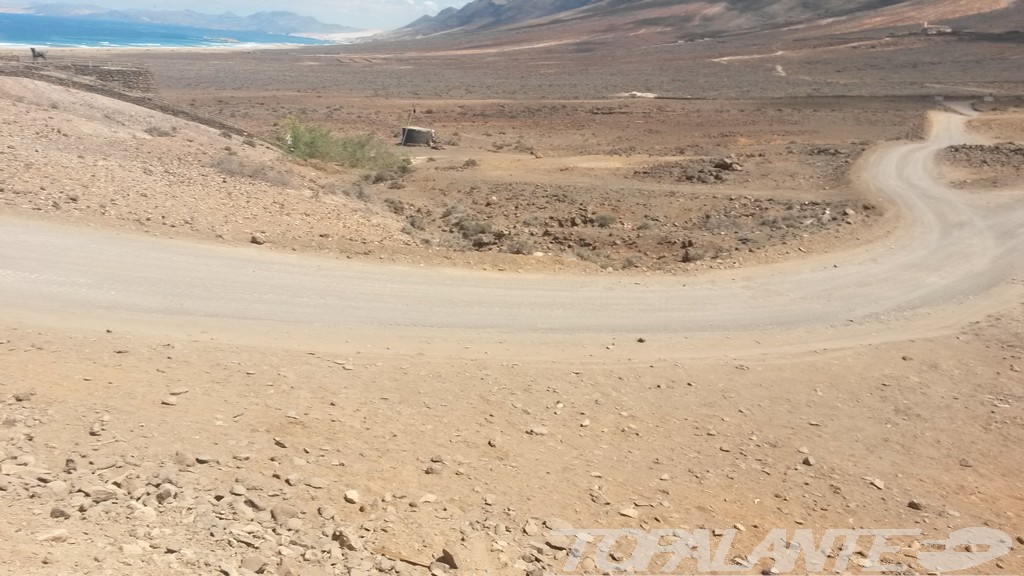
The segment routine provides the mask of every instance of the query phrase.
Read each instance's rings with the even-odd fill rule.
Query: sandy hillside
[[[18,78],[0,78],[0,100],[4,109],[4,146],[0,196],[8,207],[45,213],[60,213],[62,218],[85,222],[102,221],[125,229],[243,243],[256,237],[289,247],[353,250],[361,244],[408,243],[400,232],[400,222],[344,195],[323,192],[355,185],[356,174],[324,174],[284,160],[277,149],[109,98]]]

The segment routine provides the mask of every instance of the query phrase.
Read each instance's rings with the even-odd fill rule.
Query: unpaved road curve
[[[891,197],[904,215],[902,231],[884,243],[854,252],[832,254],[792,263],[690,277],[557,277],[374,265],[268,252],[262,248],[226,248],[45,223],[8,216],[0,217],[0,314],[66,323],[85,313],[106,319],[124,314],[158,329],[162,323],[212,322],[224,329],[268,323],[296,334],[310,329],[333,333],[428,329],[430,333],[490,333],[526,344],[553,337],[640,333],[689,338],[708,337],[729,333],[792,331],[812,345],[856,325],[877,333],[887,331],[907,317],[933,316],[1020,278],[1024,262],[1024,203],[1021,198],[991,206],[982,196],[970,197],[939,184],[931,177],[934,153],[948,144],[966,141],[965,116],[948,112],[933,114],[931,136],[926,142],[890,145],[875,152],[864,170],[867,185]]]

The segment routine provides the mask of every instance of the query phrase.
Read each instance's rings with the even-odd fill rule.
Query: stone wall
[[[69,65],[71,73],[81,76],[89,77],[122,90],[134,92],[152,94],[157,92],[154,74],[150,70],[143,68],[107,66],[96,66],[88,64],[80,64],[74,63]]]

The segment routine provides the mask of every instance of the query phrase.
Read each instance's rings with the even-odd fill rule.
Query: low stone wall
[[[96,66],[88,64],[73,63],[69,65],[70,73],[80,76],[89,77],[122,90],[141,93],[152,94],[157,92],[155,77],[150,70],[143,68],[136,68],[105,66]],[[65,64],[58,67],[63,68]]]

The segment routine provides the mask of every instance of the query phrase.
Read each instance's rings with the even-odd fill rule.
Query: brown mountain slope
[[[623,36],[654,31],[662,32],[666,39],[686,39],[779,29],[805,29],[826,33],[845,33],[951,20],[1008,10],[1018,4],[1017,0],[853,0],[847,1],[765,0],[476,0],[459,10],[449,9],[432,18],[423,18],[394,33],[391,38],[409,39],[439,34],[480,36],[485,33],[494,40],[512,33],[521,37],[545,36],[567,38],[591,38],[597,35]],[[989,21],[1006,27],[1008,22],[1004,17]]]

